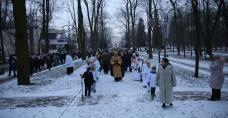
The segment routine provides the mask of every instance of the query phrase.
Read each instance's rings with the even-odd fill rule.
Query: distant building
[[[14,54],[15,54],[16,47],[15,46],[15,30],[13,26],[9,27],[6,28],[8,29],[3,29],[3,42],[5,57],[6,61],[8,59],[9,55]],[[38,52],[38,44],[40,37],[40,32],[41,32],[39,28],[34,28],[33,31],[32,35],[33,37],[29,36],[30,32],[28,29],[28,41],[29,49],[30,53],[35,54],[39,53]],[[2,48],[0,45],[0,63],[1,63],[3,58],[1,52],[2,54],[1,50],[2,52]],[[30,46],[31,44],[30,38],[33,38],[33,42],[32,40],[33,46]],[[30,48],[33,47],[33,52],[31,52]]]
[[[113,48],[117,48],[121,47],[121,41],[119,37],[117,36],[116,36],[110,41],[112,42],[112,46]]]
[[[66,33],[66,31],[62,30],[58,30],[52,29],[50,30],[49,31],[48,37],[49,39],[49,53],[55,53],[59,51],[66,51],[66,49],[68,42],[71,39],[67,38]],[[44,52],[45,46],[45,40],[42,36],[41,47],[43,48],[41,48],[42,50],[40,51]]]

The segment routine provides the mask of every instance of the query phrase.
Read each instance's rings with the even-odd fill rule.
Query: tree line
[[[5,0],[0,2],[0,25],[1,55],[4,64],[6,62],[5,57],[4,40],[3,33],[9,33],[8,37],[11,41],[13,47],[15,47],[15,53],[17,60],[16,64],[17,66],[17,75],[18,85],[30,85],[29,67],[30,69],[30,54],[37,54],[34,50],[34,35],[38,42],[38,53],[48,54],[50,46],[49,45],[50,40],[49,38],[50,24],[53,19],[55,14],[59,12],[58,10],[62,10],[57,5],[58,0]],[[69,45],[67,51],[76,50],[83,55],[85,54],[87,49],[91,48],[95,50],[99,48],[104,49],[111,42],[112,34],[111,29],[107,27],[107,21],[106,23],[107,15],[104,9],[106,3],[105,0],[70,0],[62,3],[66,3],[67,7],[62,9],[67,9],[71,17],[72,24],[68,24],[68,33],[75,42],[75,49],[71,49]],[[41,45],[41,40],[44,39],[45,45],[43,48]],[[88,20],[88,24],[89,28],[87,28],[87,24],[84,20]],[[86,9],[82,9],[83,4]],[[83,14],[83,11],[86,11],[86,14]],[[44,50],[41,52],[39,51]]]
[[[124,7],[120,10],[122,18],[121,22],[124,27],[124,39],[127,42],[125,46],[128,48],[133,47],[138,47],[139,43],[135,44],[135,42],[146,42],[148,49],[150,58],[153,58],[153,50],[157,50],[160,63],[160,57],[162,50],[164,53],[164,57],[166,57],[167,49],[171,49],[172,51],[177,53],[177,55],[181,55],[182,51],[185,58],[186,52],[190,52],[191,56],[195,56],[195,72],[194,76],[197,77],[199,76],[198,70],[200,57],[204,57],[207,61],[213,58],[212,50],[223,50],[223,52],[227,52],[228,42],[227,37],[228,39],[228,4],[223,0],[194,0],[181,2],[177,0],[167,0],[166,3],[170,3],[166,7],[162,6],[165,2],[161,0],[122,0]],[[141,7],[145,8],[146,17],[147,21],[147,27],[146,36],[142,36],[145,37],[141,39],[139,38],[135,39],[140,32],[143,32],[135,29],[136,22],[140,17],[144,17],[137,14],[137,10]],[[140,23],[137,24],[140,25]]]

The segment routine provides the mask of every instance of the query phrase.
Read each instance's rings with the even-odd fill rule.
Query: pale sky
[[[113,32],[114,36],[119,37],[120,37],[120,34],[124,31],[119,28],[119,26],[120,26],[118,22],[119,22],[117,16],[117,12],[119,12],[121,6],[122,0],[106,0],[105,9],[108,15],[107,26],[111,28]],[[54,16],[54,17],[51,23],[51,27],[57,28],[62,30],[63,26],[68,25],[68,22],[72,22],[70,15],[70,14],[67,10],[66,0],[57,0],[58,4],[57,5],[61,8],[57,10],[59,11],[55,13]],[[84,23],[88,22],[87,21],[87,15],[84,8],[83,18],[84,16]],[[84,3],[82,0],[82,4],[84,7]]]
[[[124,33],[124,29],[120,27],[122,26],[118,14],[119,13],[121,8],[124,6],[123,1],[124,0],[105,0],[106,4],[105,5],[105,9],[108,15],[107,26],[111,28],[113,32],[115,38],[113,39],[120,39],[123,33]],[[54,14],[54,17],[51,23],[51,26],[55,28],[61,29],[64,27],[62,26],[68,25],[68,22],[72,22],[70,15],[70,11],[69,13],[67,10],[66,0],[57,0],[57,9],[59,11]],[[141,8],[143,7],[137,9],[141,17],[144,19],[145,25],[147,25],[145,8]],[[83,0],[82,1],[82,8],[84,9],[83,14],[84,19],[84,23],[88,25],[86,10],[84,4]],[[163,11],[168,11],[165,9],[169,9],[169,7],[167,7],[170,3],[165,0],[160,0],[162,1],[162,5],[165,10]],[[77,1],[76,4],[75,10],[77,11]],[[135,22],[138,23],[138,20]]]

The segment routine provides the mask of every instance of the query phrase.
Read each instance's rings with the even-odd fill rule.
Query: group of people
[[[151,95],[151,99],[154,99],[155,95],[156,84],[158,86],[159,86],[161,98],[161,102],[164,103],[162,107],[166,107],[166,103],[172,106],[172,95],[173,89],[176,85],[176,78],[174,70],[172,66],[167,58],[163,58],[162,63],[159,67],[157,73],[156,72],[156,66],[151,63],[149,59],[142,59],[136,51],[128,50],[111,50],[113,51],[106,50],[102,51],[104,52],[99,51],[94,55],[96,56],[88,56],[87,59],[87,68],[85,72],[81,75],[84,79],[85,89],[85,96],[91,96],[91,91],[95,91],[96,83],[99,79],[98,75],[99,71],[103,70],[105,75],[106,73],[107,75],[110,69],[111,74],[116,82],[122,80],[126,71],[130,71],[131,73],[132,80],[138,80],[143,82],[143,86],[149,90]]]
[[[158,69],[156,72],[156,67],[154,64],[153,65],[149,59],[140,59],[140,57],[137,53],[132,55],[132,76],[131,76],[133,80],[137,80],[142,81],[144,87],[148,89],[148,91],[150,91],[152,101],[154,99],[155,95],[156,86],[159,87],[160,96],[160,100],[162,104],[162,107],[165,108],[167,104],[171,106],[173,105],[172,101],[173,87],[177,86],[176,77],[174,70],[172,66],[167,58],[163,58],[161,63],[158,67]]]
[[[65,59],[66,53],[52,53],[54,54],[40,55],[31,55],[30,58],[30,75],[33,75],[33,73],[36,73],[41,71],[47,68],[47,69],[51,70],[51,68],[59,65],[64,63],[65,61]]]
[[[99,71],[103,70],[105,75],[110,71],[115,81],[119,81],[123,78],[126,71],[131,71],[131,79],[136,81],[140,81],[143,83],[143,87],[147,88],[151,95],[151,99],[154,99],[156,87],[159,87],[160,96],[160,100],[164,109],[168,105],[173,106],[172,100],[173,96],[173,87],[177,86],[176,77],[174,69],[172,65],[167,58],[163,58],[161,63],[156,71],[156,66],[149,61],[151,60],[140,57],[136,50],[131,50],[103,50],[93,54],[95,55],[93,62],[88,65],[87,71],[83,75],[84,80],[86,85],[85,90],[85,95],[90,96],[90,92],[93,84],[97,82],[97,76]],[[220,100],[221,96],[221,89],[224,82],[223,65],[224,67],[224,59],[219,56],[214,56],[213,61],[210,66],[211,71],[210,82],[210,86],[212,89],[212,96],[207,100],[217,101],[215,100]],[[93,55],[89,56],[93,58]],[[93,53],[88,53],[91,54]]]
[[[69,57],[69,56],[73,59],[75,59],[76,55],[67,55],[67,53],[63,52],[65,53],[61,52],[63,53],[55,53],[43,55],[42,54],[32,55],[30,57],[30,74],[31,76],[35,73],[39,72],[46,69],[51,70],[51,68],[62,64],[66,63],[66,59],[69,59]],[[17,74],[16,62],[17,60],[15,55],[10,55],[8,60],[9,66],[9,71],[8,75],[10,78],[12,71],[15,78]],[[68,75],[72,70],[73,72],[73,68],[70,68],[68,72]],[[71,61],[71,65],[66,65],[72,67],[72,63]],[[67,62],[69,62],[68,60]]]

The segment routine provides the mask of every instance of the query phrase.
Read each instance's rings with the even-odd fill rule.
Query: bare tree
[[[0,3],[0,8],[1,6],[0,10],[0,36],[1,46],[1,50],[2,62],[5,63],[6,62],[5,57],[5,50],[4,46],[3,33],[4,28],[6,31],[6,20],[8,15],[8,11],[9,1],[7,0],[5,1],[4,2],[5,3],[4,8],[3,6],[2,8],[3,4],[2,5],[3,1],[1,2]]]
[[[126,42],[125,46],[129,49],[131,46],[132,42],[131,38],[130,23],[130,11],[129,13],[130,9],[129,0],[123,0],[124,4],[125,4],[124,8],[121,8],[120,14],[117,15],[120,16],[123,18],[123,21],[120,21],[123,26],[124,26],[125,32],[125,38]]]
[[[225,36],[226,34],[225,39],[226,39],[228,39],[228,4],[226,7],[224,2],[223,7],[223,15],[225,22]],[[225,53],[227,51],[228,45],[228,41],[226,40],[225,43]]]
[[[77,0],[78,2],[78,39],[80,42],[79,44],[79,48],[83,57],[85,56],[85,34],[84,28],[83,24],[84,26],[83,21],[83,15],[81,5],[81,0]]]
[[[75,37],[79,46],[80,42],[78,39],[77,41],[78,37],[77,39],[78,34],[78,30],[77,27],[78,29],[77,22],[76,14],[77,16],[76,12],[75,8],[76,10],[75,6],[76,8],[75,3],[75,1],[73,0],[69,0],[71,1],[67,1],[67,4],[69,12],[70,12],[71,18],[73,22],[73,26],[75,33]]]
[[[180,43],[179,34],[179,30],[177,24],[177,19],[178,21],[177,16],[177,1],[175,0],[170,0],[170,2],[173,8],[174,13],[174,17],[175,29],[175,34],[174,35],[175,39],[173,40],[176,40],[176,44],[178,55],[180,55]]]
[[[56,0],[43,0],[42,7],[42,25],[41,38],[39,42],[40,42],[43,37],[45,40],[45,48],[44,52],[47,53],[49,53],[49,38],[48,33],[49,35],[48,31],[49,33],[49,24],[52,19],[53,14],[55,9],[55,4]]]
[[[45,35],[44,33],[45,41],[45,45],[46,43],[45,48],[45,53],[48,54],[49,52],[49,38],[48,34],[49,30],[49,26],[50,18],[49,20],[50,12],[50,0],[46,0],[45,2],[46,4],[44,5],[46,5],[45,9],[46,7],[46,11],[45,18],[46,16],[45,23]]]
[[[200,24],[199,13],[198,8],[199,10],[198,6],[199,8],[198,4],[198,0],[191,0],[192,6],[194,17],[194,21],[196,29],[196,34],[195,49],[195,70],[194,77],[199,77],[199,61],[200,53],[199,55],[200,47],[200,33],[199,35],[200,30],[199,28]]]
[[[85,5],[86,7],[87,13],[87,17],[89,22],[90,32],[90,38],[91,44],[94,44],[92,45],[91,45],[93,49],[97,49],[98,47],[97,43],[96,43],[98,40],[98,20],[100,13],[101,5],[103,1],[104,0],[92,0],[91,2],[92,6],[91,4],[92,8],[92,13],[90,16],[89,2],[86,0],[84,0]]]
[[[29,32],[29,43],[30,53],[33,54],[35,53],[34,46],[35,48],[34,41],[34,34],[35,30],[39,29],[38,28],[38,23],[37,25],[38,20],[39,20],[37,16],[38,16],[38,10],[40,9],[40,5],[38,4],[37,6],[37,3],[31,2],[30,2],[29,6],[30,6],[28,11],[27,20],[27,25]]]
[[[148,23],[149,27],[148,25],[148,41],[149,45],[148,43],[149,54],[149,58],[153,58],[152,47],[152,0],[149,0],[148,7],[148,19],[149,17]]]
[[[27,28],[26,13],[25,0],[12,0],[13,6],[13,10],[16,33],[15,36],[16,40],[15,45],[16,43],[16,51],[17,63],[16,61],[17,69],[17,75],[18,85],[26,85],[30,84],[29,67],[30,60],[28,44],[27,35]]]
[[[1,59],[3,64],[4,62],[5,64],[5,54],[4,51],[5,53],[4,48],[3,39],[3,35],[2,31],[3,33],[2,28],[3,30],[2,23],[2,2],[0,2],[0,34],[1,48],[1,53],[0,57],[3,59]]]
[[[136,11],[139,4],[139,0],[129,0],[130,10],[131,24],[132,29],[131,27],[132,42],[132,45],[135,49],[136,44],[135,43],[135,29],[136,15]]]

